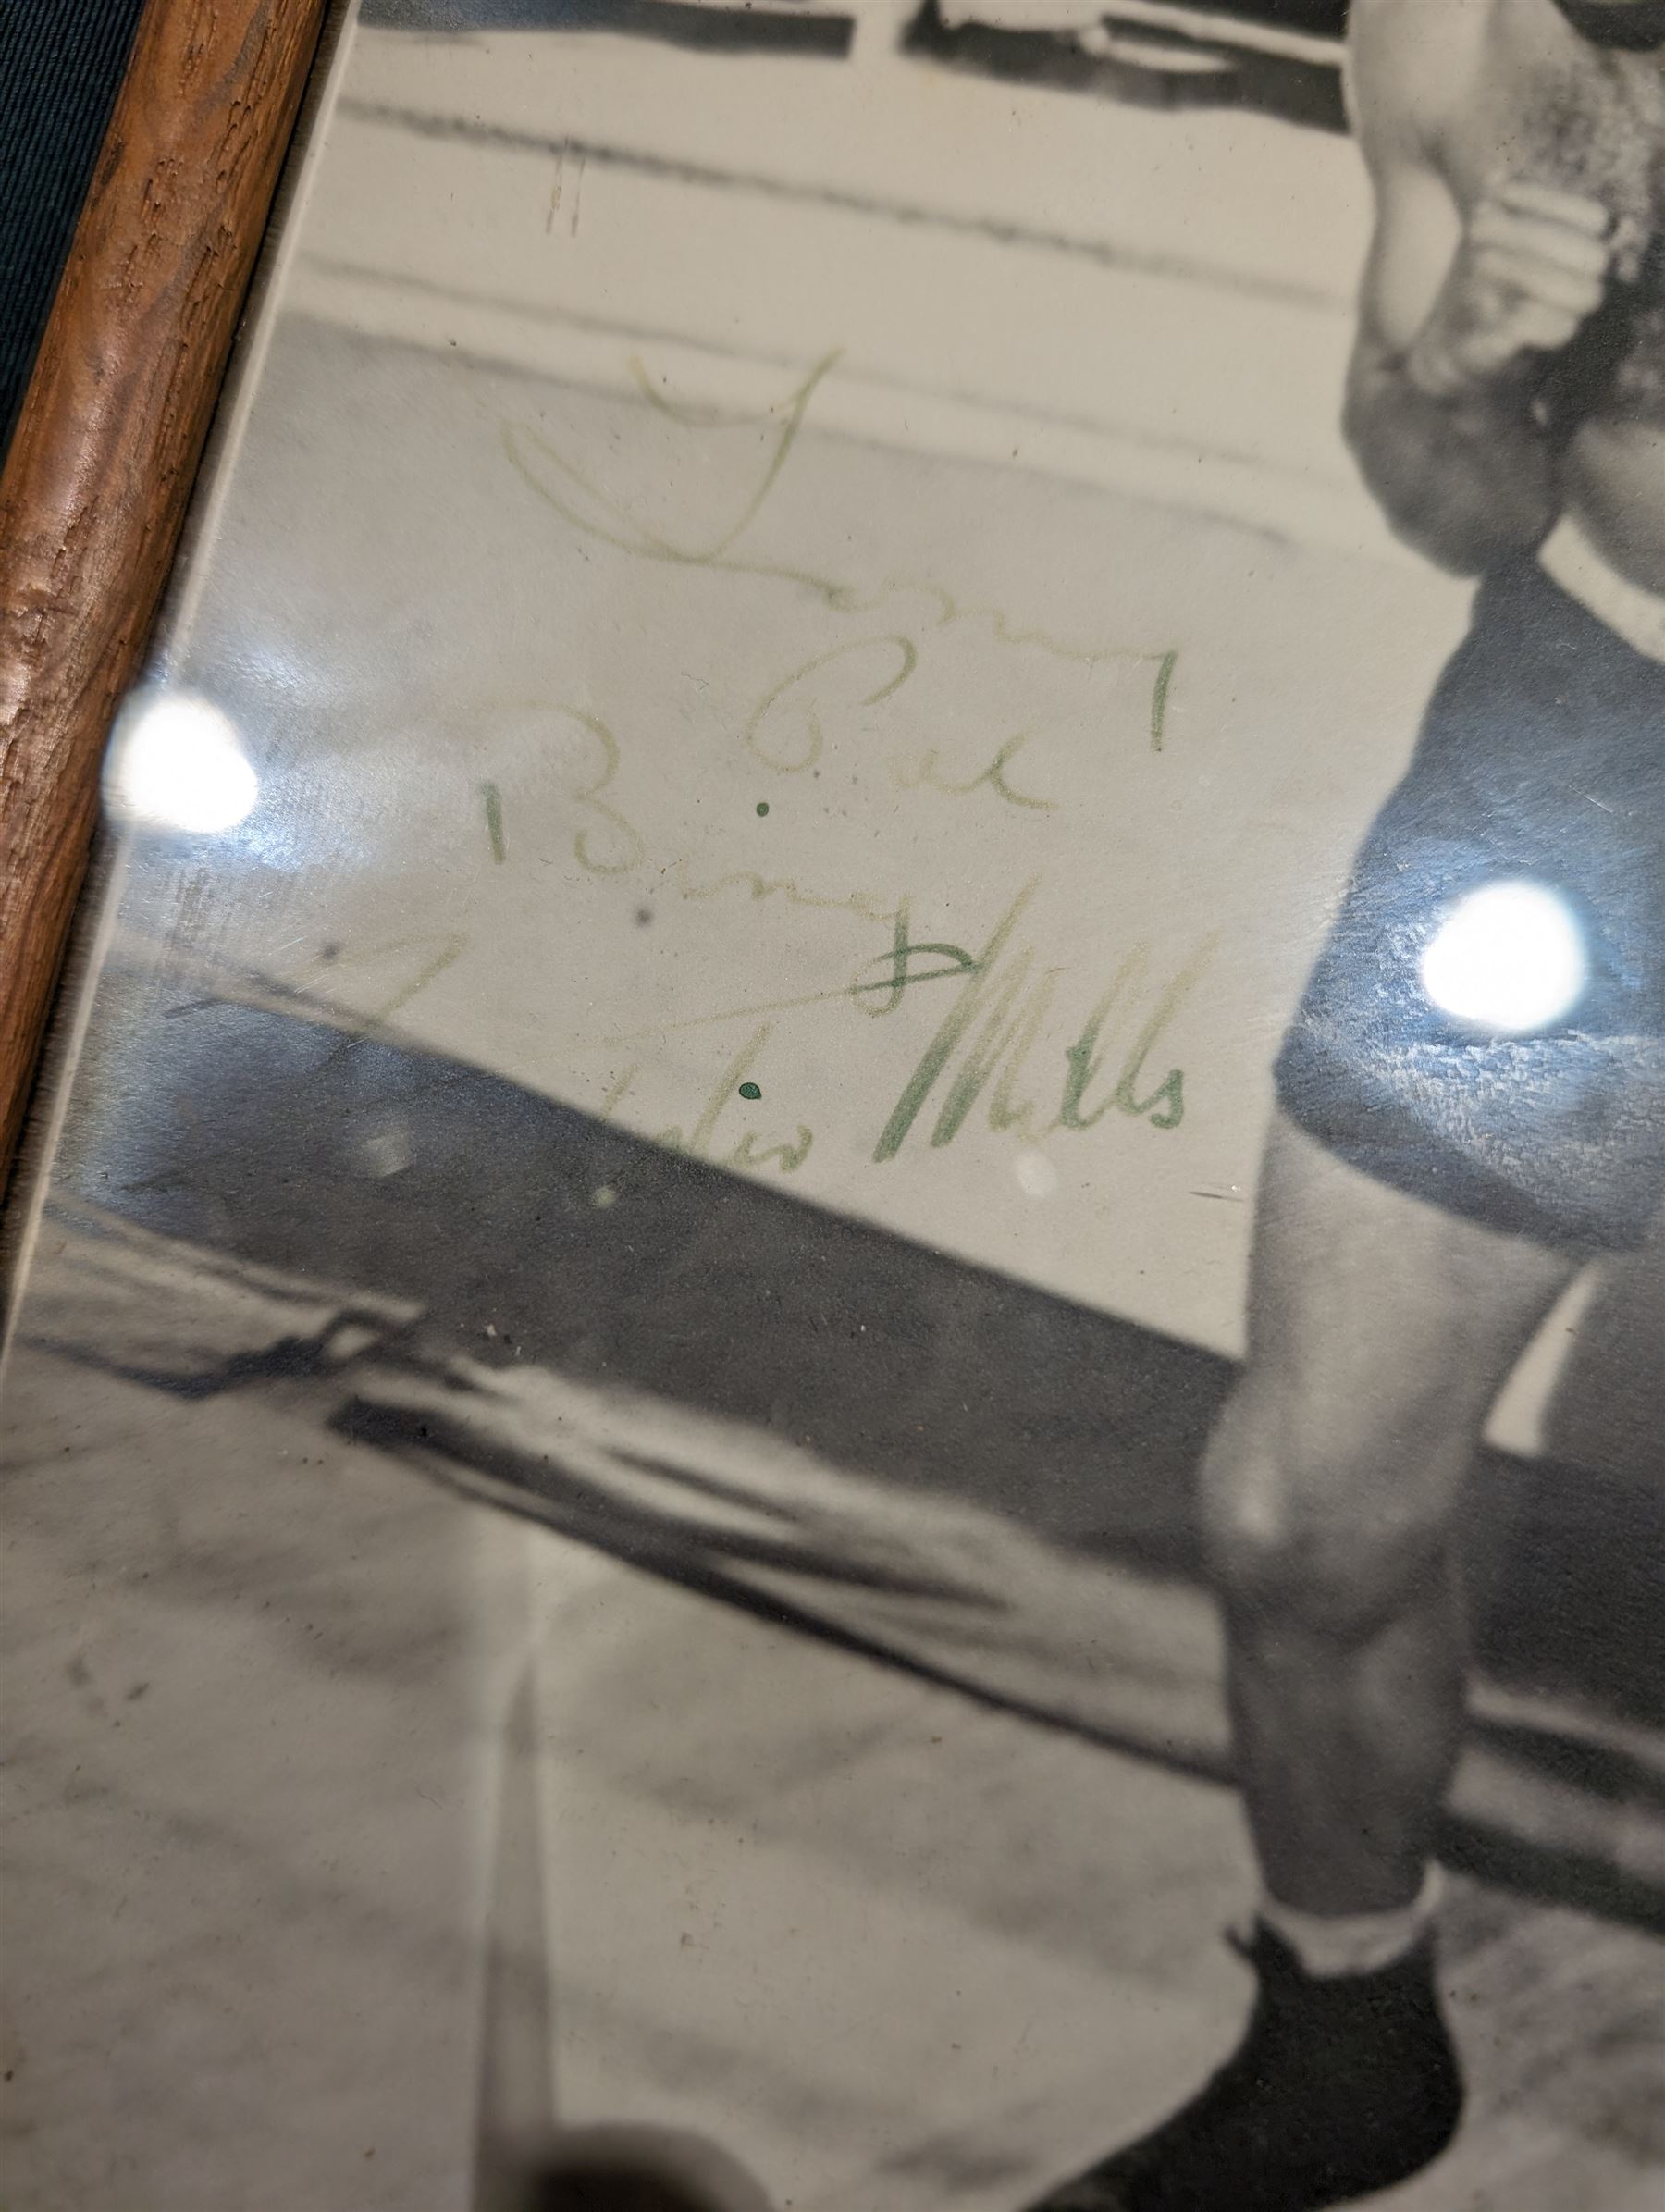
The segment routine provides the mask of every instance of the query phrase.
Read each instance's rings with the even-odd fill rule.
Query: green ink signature
[[[841,988],[732,1007],[636,1032],[647,1038],[746,1019],[754,1022],[750,1036],[722,1071],[691,1133],[677,1126],[661,1133],[661,1142],[709,1157],[716,1125],[742,1084],[749,1081],[773,1032],[773,1021],[756,1019],[843,1000],[871,1015],[894,1014],[906,995],[923,984],[951,982],[959,988],[882,1123],[871,1157],[879,1165],[899,1156],[931,1107],[928,1143],[939,1149],[954,1143],[981,1103],[990,1129],[1036,1143],[1053,1133],[1091,1131],[1113,1112],[1166,1132],[1181,1126],[1187,1108],[1184,1070],[1172,1066],[1154,1081],[1146,1071],[1168,1030],[1211,962],[1218,939],[1206,936],[1160,991],[1150,1012],[1123,1041],[1115,1065],[1105,1033],[1123,1006],[1134,1019],[1133,995],[1151,977],[1151,947],[1141,943],[1129,951],[1063,1052],[1056,1108],[1050,1116],[1034,1094],[1036,1060],[1068,970],[1063,964],[1041,965],[1035,947],[1015,943],[1041,880],[1035,877],[1018,890],[979,952],[946,942],[912,938],[908,901],[899,905],[891,947]],[[800,1126],[797,1143],[760,1156],[747,1139],[728,1158],[771,1157],[795,1168],[808,1155],[811,1131]],[[611,1113],[636,1078],[634,1064],[610,1094],[603,1113]]]
[[[867,983],[858,978],[849,988],[849,995],[859,1000],[870,992],[882,994],[880,1003],[863,1007],[863,1011],[876,1017],[894,1012],[907,989],[920,982],[964,975],[976,968],[974,958],[959,947],[942,942],[910,942],[911,912],[909,900],[905,897],[894,911],[893,947],[868,966],[890,964],[890,975]],[[911,964],[915,957],[941,960],[947,965],[916,970]]]
[[[1054,1002],[1064,969],[1054,965],[1037,973],[1032,947],[1010,955],[1014,934],[1038,886],[1038,878],[1023,887],[995,927],[980,954],[966,961],[956,999],[921,1056],[883,1127],[872,1156],[880,1164],[899,1155],[934,1093],[938,1110],[928,1142],[936,1148],[951,1143],[991,1083],[988,1121],[996,1131],[1016,1129],[1031,1142],[1054,1131],[1089,1131],[1112,1109],[1164,1131],[1178,1128],[1185,1114],[1184,1072],[1176,1067],[1141,1096],[1145,1065],[1212,958],[1216,939],[1207,938],[1166,989],[1126,1051],[1108,1097],[1088,1109],[1085,1094],[1104,1066],[1099,1040],[1117,999],[1146,968],[1150,955],[1143,945],[1128,955],[1108,990],[1092,1007],[1076,1042],[1065,1050],[1066,1071],[1058,1112],[1043,1129],[1037,1123],[1038,1106],[1018,1094]]]
[[[1035,956],[1030,948],[1005,960],[1015,931],[1038,885],[1029,882],[1010,905],[979,956],[964,970],[962,987],[904,1087],[872,1153],[876,1161],[894,1160],[933,1094],[948,1076],[929,1141],[934,1147],[952,1143],[993,1077],[989,1109],[990,1128],[1018,1128],[1031,1140],[1054,1131],[1087,1131],[1114,1110],[1155,1128],[1178,1128],[1185,1118],[1185,1072],[1172,1068],[1158,1084],[1141,1096],[1148,1059],[1214,958],[1215,935],[1205,938],[1167,986],[1125,1052],[1107,1097],[1089,1108],[1085,1098],[1106,1062],[1098,1044],[1117,1001],[1148,970],[1150,952],[1142,944],[1131,952],[1063,1056],[1066,1071],[1057,1117],[1042,1131],[1035,1104],[1018,1100],[1018,1089],[1051,1010],[1064,968],[1048,967],[1035,979]]]
[[[897,902],[876,893],[857,889],[844,895],[821,895],[808,889],[792,878],[768,878],[754,871],[731,871],[710,883],[695,883],[691,864],[685,857],[679,859],[672,871],[672,882],[679,896],[687,901],[708,901],[734,890],[743,891],[755,904],[778,896],[790,905],[807,909],[846,913],[865,921],[893,923],[900,908]]]
[[[582,828],[574,838],[573,851],[582,866],[591,872],[601,874],[628,873],[645,858],[645,848],[638,832],[622,812],[598,796],[612,784],[620,763],[619,747],[611,729],[597,716],[569,705],[559,710],[583,726],[597,741],[603,756],[600,772],[573,794],[575,803],[590,811],[603,830],[614,833],[618,841],[610,857],[599,858],[592,842],[592,827]]]
[[[779,407],[752,417],[682,410],[655,388],[637,356],[626,365],[639,392],[657,411],[690,430],[774,419],[780,425],[758,480],[735,520],[701,544],[678,543],[635,517],[624,504],[605,493],[574,460],[541,433],[505,417],[496,418],[500,442],[507,463],[530,490],[577,532],[639,559],[785,583],[812,592],[833,612],[874,612],[897,595],[916,593],[937,604],[936,628],[958,623],[987,623],[994,641],[1014,647],[1031,646],[1089,666],[1118,661],[1153,666],[1148,739],[1153,752],[1163,750],[1170,693],[1178,661],[1177,649],[1076,648],[1037,628],[1016,628],[999,609],[962,604],[935,582],[894,578],[868,588],[792,564],[736,558],[733,549],[762,512],[786,466],[816,391],[842,357],[837,350],[820,359]],[[574,500],[574,493],[593,508],[587,514]]]
[[[802,710],[802,725],[798,743],[788,751],[769,748],[761,740],[762,724],[785,696],[819,670],[877,648],[891,648],[898,653],[900,664],[891,678],[860,697],[858,705],[869,708],[890,697],[916,672],[919,655],[912,639],[897,634],[847,641],[811,658],[772,686],[754,711],[746,726],[745,743],[764,764],[782,773],[799,773],[813,767],[822,757],[825,733],[813,691]]]
[[[478,786],[484,804],[488,837],[494,863],[501,864],[507,860],[507,851],[504,832],[502,804],[500,792],[496,783],[485,782]]]
[[[698,1118],[686,1135],[679,1125],[658,1131],[658,1142],[698,1158],[712,1159],[718,1124],[741,1094],[772,1035],[772,1024],[762,1022],[729,1061],[709,1092]],[[720,1163],[741,1169],[753,1169],[774,1164],[783,1174],[796,1172],[808,1156],[813,1143],[812,1130],[800,1123],[794,1142],[760,1145],[755,1131],[746,1131]],[[604,1118],[612,1117],[638,1071],[633,1067],[610,1090],[602,1110]]]
[[[1035,733],[1027,729],[1013,735],[999,748],[993,760],[980,772],[962,784],[944,780],[940,770],[940,753],[935,746],[927,749],[916,769],[910,772],[898,763],[893,764],[893,777],[901,789],[931,788],[950,796],[966,797],[986,787],[998,797],[1019,808],[1055,811],[1061,802],[1018,792],[1007,781],[1005,770],[1020,750],[1031,740]]]
[[[546,719],[551,729],[550,756],[560,755],[554,734],[563,721],[576,730],[587,760],[578,768],[566,796],[586,819],[573,834],[571,850],[586,872],[603,876],[630,873],[647,858],[645,843],[636,828],[620,809],[601,796],[612,786],[621,764],[620,745],[610,726],[601,717],[571,704],[544,698],[487,701],[480,709],[480,720],[487,724],[518,713]],[[507,859],[502,797],[498,784],[479,784],[494,861],[500,862]]]

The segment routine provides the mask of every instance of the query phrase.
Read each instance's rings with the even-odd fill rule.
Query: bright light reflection
[[[1459,1019],[1498,1033],[1518,1034],[1543,1029],[1561,1019],[1578,1001],[1590,978],[1583,929],[1564,899],[1550,888],[1524,879],[1491,884],[1460,900],[1427,946],[1421,963],[1422,984],[1436,1007]]]
[[[194,694],[172,692],[142,698],[125,711],[116,729],[105,768],[106,806],[118,821],[197,834],[219,834],[240,823],[253,809],[259,793],[258,778],[240,745],[235,725],[218,708]]]

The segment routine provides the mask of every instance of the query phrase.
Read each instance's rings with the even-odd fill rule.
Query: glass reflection
[[[237,826],[252,813],[259,795],[259,781],[240,745],[236,726],[222,711],[202,697],[183,691],[141,695],[125,708],[113,736],[105,772],[105,809],[117,823],[202,834],[217,834]]]
[[[1516,1035],[1539,1031],[1564,1019],[1578,1002],[1589,981],[1589,962],[1583,928],[1563,896],[1547,885],[1523,879],[1491,884],[1462,897],[1439,928],[1422,957],[1421,980],[1430,1000],[1447,1015],[1493,1032]]]

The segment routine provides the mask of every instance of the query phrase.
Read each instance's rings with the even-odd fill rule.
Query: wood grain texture
[[[150,0],[86,201],[0,485],[0,1188],[8,1176],[95,822],[101,750],[117,701],[135,676],[168,571],[236,326],[318,38],[326,0]]]

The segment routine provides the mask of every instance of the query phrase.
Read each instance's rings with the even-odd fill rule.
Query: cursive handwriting
[[[488,839],[494,863],[502,864],[507,859],[501,796],[499,786],[495,783],[487,781],[480,784],[478,787],[484,805]]]
[[[1093,1006],[1075,1043],[1067,1048],[1059,1110],[1042,1126],[1037,1102],[1019,1096],[1066,970],[1057,965],[1040,968],[1032,946],[1015,950],[1012,940],[1038,885],[1033,880],[1018,894],[978,956],[965,959],[959,992],[908,1079],[881,1132],[873,1155],[877,1164],[897,1157],[934,1094],[939,1103],[929,1143],[938,1148],[952,1143],[986,1091],[989,1126],[997,1131],[1016,1130],[1029,1142],[1057,1131],[1090,1131],[1112,1109],[1166,1131],[1179,1127],[1185,1113],[1184,1071],[1174,1067],[1142,1096],[1145,1065],[1213,956],[1214,939],[1207,939],[1160,995],[1156,1007],[1126,1048],[1109,1095],[1089,1109],[1084,1096],[1104,1066],[1099,1040],[1120,995],[1147,968],[1149,952],[1141,945],[1127,956],[1110,987]]]
[[[867,587],[790,563],[741,558],[734,549],[763,511],[787,465],[816,391],[841,358],[836,350],[817,362],[783,401],[760,415],[682,409],[656,388],[639,357],[630,356],[626,367],[645,402],[692,435],[763,421],[776,425],[758,478],[745,496],[737,516],[698,541],[674,540],[600,488],[586,469],[543,432],[502,415],[495,419],[504,460],[527,488],[582,537],[602,542],[635,559],[786,584],[814,594],[832,612],[874,612],[898,595],[918,595],[936,604],[935,630],[957,624],[987,624],[994,643],[1035,648],[1090,667],[1115,661],[1151,669],[1147,727],[1150,750],[1162,752],[1178,654],[1176,648],[1075,647],[1037,628],[1014,625],[1001,609],[962,604],[936,582],[894,578]]]
[[[820,696],[814,687],[800,700],[791,700],[791,695],[820,671],[876,650],[897,655],[898,664],[887,679],[870,690],[859,693],[856,704],[866,710],[887,698],[912,676],[918,666],[919,651],[909,637],[899,634],[848,640],[812,657],[771,687],[749,718],[744,733],[746,746],[766,765],[781,773],[795,774],[815,767],[823,755],[825,737]],[[791,702],[778,716],[785,728],[764,743],[764,726],[784,699]]]
[[[721,1009],[636,1033],[648,1037],[744,1019],[754,1023],[746,1042],[723,1068],[690,1131],[678,1124],[660,1132],[660,1141],[701,1157],[713,1157],[717,1127],[737,1094],[757,1073],[776,1025],[756,1018],[850,1002],[870,1017],[893,1015],[910,994],[927,984],[955,984],[954,996],[882,1122],[871,1156],[877,1165],[897,1158],[922,1123],[932,1149],[953,1144],[980,1105],[988,1129],[1032,1144],[1056,1133],[1088,1133],[1113,1113],[1166,1132],[1180,1127],[1187,1109],[1184,1070],[1173,1064],[1153,1074],[1163,1039],[1209,965],[1216,940],[1207,936],[1162,986],[1142,1020],[1137,1009],[1152,979],[1152,948],[1140,943],[1125,954],[1049,1071],[1045,1044],[1070,971],[1066,962],[1043,962],[1036,945],[1019,943],[1019,933],[1040,884],[1035,878],[1019,889],[978,952],[946,941],[912,938],[907,900],[898,907],[891,946],[841,988]],[[725,1155],[725,1165],[745,1166],[775,1159],[788,1172],[808,1156],[812,1131],[799,1124],[796,1140],[760,1154],[749,1134]],[[602,1112],[612,1113],[637,1078],[634,1064],[609,1094]]]
[[[658,1131],[658,1143],[695,1157],[713,1159],[717,1129],[745,1088],[749,1094],[758,1088],[748,1081],[772,1034],[772,1024],[762,1022],[727,1063],[711,1088],[697,1121],[686,1134],[679,1125]],[[753,1169],[774,1164],[783,1174],[797,1171],[810,1153],[814,1138],[811,1130],[800,1122],[794,1141],[761,1144],[755,1131],[746,1131],[719,1164],[741,1169]],[[633,1066],[611,1088],[602,1107],[602,1118],[611,1118],[627,1094],[637,1071]]]
[[[912,790],[931,788],[954,797],[968,797],[985,787],[1010,805],[1040,810],[1055,811],[1061,802],[1019,792],[1012,787],[1005,772],[1012,760],[1035,734],[1030,729],[1015,734],[1001,746],[987,767],[966,782],[956,783],[945,780],[941,773],[939,750],[934,746],[927,749],[917,767],[910,772],[899,762],[892,762],[892,775],[899,788]]]

